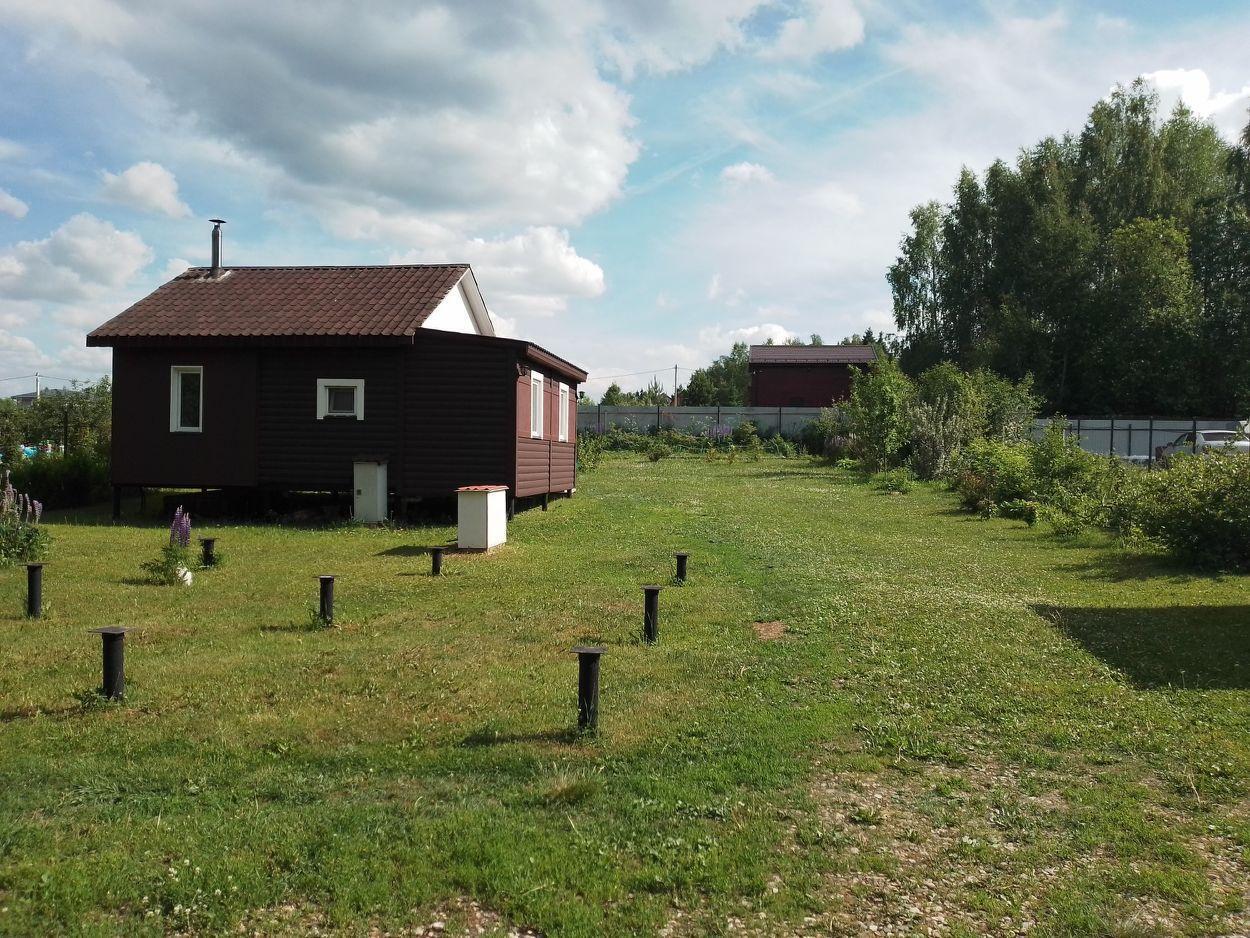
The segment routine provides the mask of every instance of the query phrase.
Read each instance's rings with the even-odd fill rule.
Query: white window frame
[[[569,409],[570,389],[567,384],[560,383],[558,397],[559,404],[558,427],[558,441],[567,443],[569,436]]]
[[[539,439],[543,438],[545,401],[544,394],[544,378],[542,374],[531,370],[530,381],[530,437]]]
[[[170,371],[170,432],[179,433],[203,433],[204,391],[203,365],[172,365]],[[199,410],[197,426],[185,426],[182,420],[182,397],[181,390],[182,376],[187,374],[197,374],[199,378]]]
[[[333,420],[352,419],[364,421],[364,408],[365,378],[317,378],[317,405],[316,418],[320,420],[329,419]],[[329,392],[331,388],[353,388],[355,392],[355,407],[354,414],[338,413],[331,413],[329,406]]]

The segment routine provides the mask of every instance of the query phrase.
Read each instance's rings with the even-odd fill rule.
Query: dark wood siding
[[[850,399],[852,365],[842,364],[811,365],[805,364],[752,365],[751,372],[751,406],[828,406],[833,403]]]
[[[257,353],[251,350],[201,349],[119,348],[114,350],[112,473],[114,485],[225,486],[253,486],[256,482],[256,447]],[[203,367],[203,428],[201,433],[170,432],[170,368],[175,365],[199,365]]]
[[[353,463],[358,456],[387,458],[389,487],[394,489],[403,472],[401,437],[401,392],[404,349],[336,349],[306,348],[302,349],[265,349],[260,356],[259,459],[258,481],[264,485],[300,489],[350,489],[353,481]],[[338,418],[317,419],[317,380],[322,379],[364,379],[364,419]]]
[[[514,489],[514,389],[517,379],[517,353],[513,348],[468,341],[453,334],[431,331],[418,334],[415,345],[405,352],[404,397],[405,470],[402,479],[402,493],[408,497],[446,495],[463,485],[505,484]]]

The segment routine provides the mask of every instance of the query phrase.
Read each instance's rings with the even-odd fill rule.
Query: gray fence
[[[614,407],[591,405],[578,408],[578,432],[606,432],[613,428],[644,432],[660,427],[672,428],[703,436],[718,427],[722,433],[746,421],[754,422],[764,436],[779,432],[788,437],[796,437],[805,425],[819,415],[821,408],[783,407]],[[1235,430],[1244,425],[1244,421],[1233,419],[1181,419],[1142,417],[1081,417],[1066,419],[1066,431],[1078,438],[1083,449],[1093,453],[1113,455],[1136,462],[1150,462],[1157,448],[1173,442],[1188,433],[1206,429]],[[1039,438],[1052,420],[1041,419],[1034,422],[1033,435]]]
[[[821,408],[786,407],[611,407],[595,405],[578,409],[578,430],[602,433],[614,428],[633,431],[647,432],[659,427],[675,429],[698,435],[707,435],[713,428],[732,429],[744,422],[752,421],[762,435],[769,436],[779,432],[786,436],[797,436],[804,426],[819,415]]]
[[[1089,452],[1106,455],[1113,455],[1129,461],[1147,463],[1152,461],[1158,448],[1179,441],[1189,433],[1204,430],[1238,430],[1245,422],[1234,419],[1181,419],[1138,417],[1081,417],[1062,420],[1067,433],[1078,438],[1082,448]],[[1052,421],[1043,419],[1034,422],[1033,435],[1038,438]]]

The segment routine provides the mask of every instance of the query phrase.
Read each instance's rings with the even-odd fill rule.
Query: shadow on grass
[[[377,552],[375,556],[383,557],[387,556],[398,557],[416,557],[429,555],[435,547],[440,547],[449,553],[454,550],[454,544],[424,546],[416,545],[401,545]]]
[[[505,733],[488,728],[484,728],[473,732],[460,741],[459,746],[470,748],[476,748],[508,744],[533,742],[567,744],[577,742],[581,737],[575,729],[551,730],[523,733]]]
[[[1113,582],[1139,580],[1164,579],[1182,583],[1198,579],[1220,580],[1220,574],[1196,570],[1165,556],[1110,548],[1083,562],[1058,565],[1056,569],[1092,579],[1108,580]]]
[[[1054,624],[1056,628],[1142,689],[1181,687],[1193,689],[1250,689],[1250,605],[1145,607],[1068,607],[1034,604],[1033,611]]]

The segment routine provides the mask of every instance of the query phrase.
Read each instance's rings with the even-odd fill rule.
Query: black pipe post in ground
[[[200,541],[202,549],[202,565],[207,568],[214,566],[216,562],[215,553],[215,548],[216,538],[201,538]]]
[[[319,575],[320,592],[319,617],[326,626],[333,625],[334,607],[334,585],[335,579],[334,575]]]
[[[431,549],[432,566],[431,564],[431,574],[434,576],[441,576],[443,558],[445,549],[442,547],[435,547]]]
[[[598,646],[579,646],[572,649],[578,656],[578,732],[596,733],[598,723],[600,658],[605,649]]]
[[[676,562],[676,581],[680,584],[684,584],[687,578],[687,571],[689,554],[686,552],[678,552],[675,554]]]
[[[42,614],[42,595],[43,563],[28,563],[26,565],[28,578],[27,601],[27,617],[32,618],[40,618]]]
[[[125,690],[124,663],[124,635],[130,630],[125,627],[112,626],[89,630],[101,635],[103,655],[103,675],[101,693],[107,700],[119,700],[124,696]]]
[[[650,645],[658,642],[659,615],[659,594],[662,587],[657,585],[648,585],[643,587],[644,593],[644,638]]]

